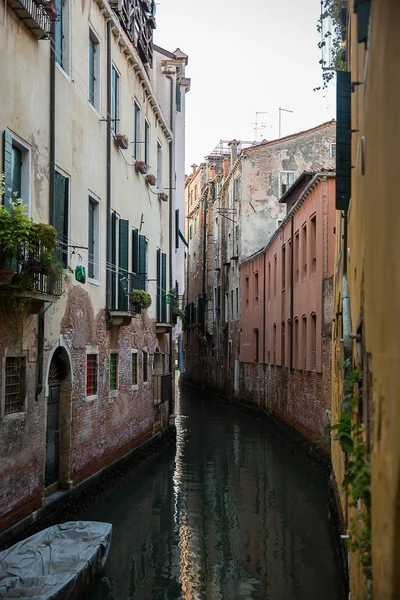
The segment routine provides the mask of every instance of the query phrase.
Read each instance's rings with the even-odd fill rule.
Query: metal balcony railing
[[[135,312],[134,307],[130,299],[131,290],[136,289],[145,290],[146,284],[146,275],[140,276],[136,274],[122,270],[120,270],[112,275],[112,300],[111,311],[123,311],[125,312],[130,311]]]
[[[50,24],[51,22],[51,18],[46,9],[45,6],[40,3],[33,0],[8,0],[8,6],[10,6],[20,19],[37,39],[47,39],[50,33],[51,28]]]

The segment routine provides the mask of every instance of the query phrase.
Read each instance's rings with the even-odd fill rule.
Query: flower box
[[[124,149],[128,149],[129,145],[129,141],[127,136],[126,135],[117,133],[114,137],[114,142],[117,147]]]
[[[152,186],[156,185],[157,179],[155,175],[150,173],[151,174],[147,174],[145,178],[146,178],[146,180],[147,184]]]
[[[144,161],[136,161],[135,165],[136,171],[144,175],[146,175],[148,171],[149,167]]]
[[[168,200],[168,195],[164,193],[159,193],[159,199],[162,201],[167,202]]]

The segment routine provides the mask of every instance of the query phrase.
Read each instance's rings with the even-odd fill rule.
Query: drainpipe
[[[112,274],[110,269],[112,248],[111,247],[111,144],[112,140],[111,125],[111,106],[112,102],[111,89],[111,70],[112,66],[111,45],[111,20],[107,20],[107,98],[106,147],[106,306],[108,310],[112,307],[111,290],[111,278]]]
[[[45,315],[46,312],[52,303],[47,301],[44,306],[40,312],[38,316],[38,354],[37,377],[37,385],[36,390],[35,399],[37,402],[39,396],[43,389],[43,374],[44,352],[44,337]]]
[[[207,209],[208,187],[207,192],[205,197],[203,201],[203,257],[202,280],[202,307],[204,307],[203,324],[202,331],[203,329],[203,337],[205,333],[205,316],[206,294],[206,274],[207,266],[206,261],[207,239]]]
[[[53,19],[51,22],[51,33],[50,37],[51,41],[50,46],[50,112],[49,133],[50,137],[49,142],[49,223],[54,225],[55,221],[54,207],[55,203],[55,116],[55,82],[56,68],[55,45],[55,25]]]
[[[292,215],[291,220],[291,251],[290,262],[291,266],[290,281],[290,336],[290,372],[293,373],[293,346],[294,314],[294,271],[293,273],[294,265],[294,219]]]
[[[173,260],[172,256],[173,248],[173,207],[172,196],[174,189],[174,153],[175,141],[173,138],[169,143],[169,290],[173,289]],[[172,393],[173,387],[172,377],[173,371],[173,351],[172,316],[172,312],[170,308],[169,315],[169,319],[171,326],[169,332],[169,345],[170,349],[169,356],[169,372],[171,375],[171,401],[169,404],[169,417],[174,413],[173,404],[173,397]],[[175,133],[174,126],[174,86],[175,82],[174,77],[170,75],[165,75],[170,81],[170,128],[174,136]]]

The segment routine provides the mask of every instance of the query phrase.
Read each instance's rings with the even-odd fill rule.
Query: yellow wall
[[[351,314],[351,331],[355,331],[361,317],[363,321],[362,359],[363,385],[367,385],[370,376],[370,404],[364,408],[367,422],[367,443],[371,449],[372,471],[372,538],[373,598],[379,600],[400,598],[400,445],[399,441],[400,419],[400,264],[397,254],[397,243],[400,238],[398,175],[400,171],[400,153],[398,147],[400,136],[400,38],[397,31],[400,21],[400,3],[396,0],[382,0],[373,3],[367,55],[363,44],[358,44],[356,38],[356,19],[350,2],[349,11],[350,19],[348,57],[353,81],[360,82],[352,96],[352,129],[360,130],[352,135],[352,196],[348,216],[348,236],[345,248],[341,237],[343,221],[340,213],[337,221],[336,310],[342,310],[342,259],[347,261]],[[351,600],[366,598],[358,557],[352,557],[350,563]],[[337,368],[338,360],[333,359],[332,421],[337,421],[341,396],[340,375]],[[344,471],[343,456],[337,443],[332,442],[332,460],[337,482],[340,487]],[[344,344],[340,342],[341,316],[333,323],[333,356],[342,361]],[[359,349],[353,340],[353,357],[356,365],[360,358]],[[345,498],[342,495],[342,505],[346,513]],[[362,169],[364,144],[365,171]],[[368,403],[368,393],[364,399],[364,405]]]

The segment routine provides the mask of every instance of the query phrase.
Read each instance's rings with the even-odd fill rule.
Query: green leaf
[[[354,445],[353,439],[346,433],[340,433],[339,436],[339,441],[343,452],[350,453],[353,451]]]

